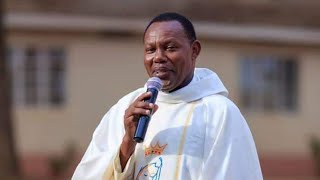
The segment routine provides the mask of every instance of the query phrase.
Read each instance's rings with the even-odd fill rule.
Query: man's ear
[[[199,40],[195,40],[192,44],[192,48],[191,46],[192,50],[192,59],[194,62],[200,53],[201,49],[201,44]]]

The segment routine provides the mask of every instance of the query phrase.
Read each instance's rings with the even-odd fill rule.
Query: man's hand
[[[124,169],[126,164],[130,157],[133,153],[135,149],[136,143],[133,138],[137,125],[140,116],[143,115],[150,115],[151,113],[155,113],[158,108],[158,106],[154,104],[145,102],[143,101],[151,97],[151,92],[146,92],[141,95],[126,109],[124,117],[125,135],[124,135],[120,149],[120,159],[122,170]]]

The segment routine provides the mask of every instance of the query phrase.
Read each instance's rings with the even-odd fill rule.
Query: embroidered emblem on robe
[[[141,168],[136,178],[136,180],[159,180],[161,175],[161,170],[163,163],[162,164],[162,159],[160,156],[159,158],[155,160],[155,162],[149,164]]]
[[[160,155],[164,152],[163,151],[167,145],[168,144],[165,144],[161,146],[160,146],[158,142],[153,146],[151,143],[150,147],[145,147],[145,157],[147,157],[147,156],[155,154],[156,155]]]

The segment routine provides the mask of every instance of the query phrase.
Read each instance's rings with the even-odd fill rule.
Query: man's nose
[[[167,61],[166,59],[165,52],[161,49],[160,48],[156,50],[154,58],[154,62],[157,63],[163,63]]]

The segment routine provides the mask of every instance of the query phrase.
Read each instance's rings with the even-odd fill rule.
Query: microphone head
[[[159,91],[160,91],[163,85],[163,84],[160,78],[156,77],[152,77],[148,79],[147,84],[147,88],[155,88]]]

